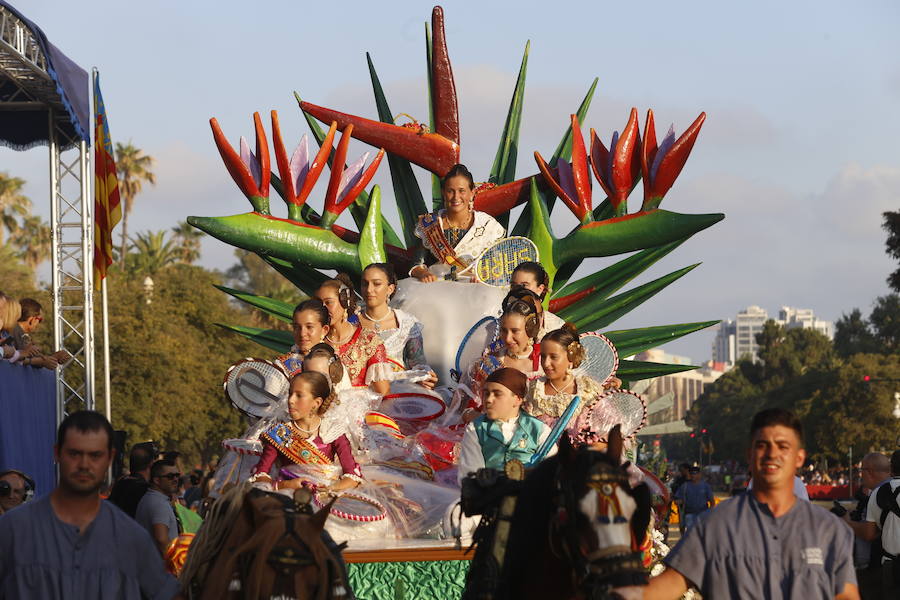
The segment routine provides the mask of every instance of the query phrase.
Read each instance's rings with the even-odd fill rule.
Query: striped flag
[[[113,147],[109,132],[105,108],[99,86],[99,75],[95,75],[94,84],[95,144],[94,168],[95,172],[95,197],[94,210],[95,218],[94,241],[94,268],[95,282],[99,282],[106,277],[108,267],[113,261],[113,253],[112,230],[121,219],[122,215]]]

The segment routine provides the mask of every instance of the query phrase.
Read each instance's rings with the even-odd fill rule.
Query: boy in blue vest
[[[467,425],[461,442],[458,469],[459,482],[468,474],[482,468],[502,470],[506,462],[513,459],[526,463],[548,437],[550,429],[546,424],[520,410],[527,390],[527,378],[521,371],[511,368],[500,368],[488,376],[482,389],[484,414]],[[548,456],[554,454],[556,449],[552,448]]]

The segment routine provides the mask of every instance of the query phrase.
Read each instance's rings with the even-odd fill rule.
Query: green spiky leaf
[[[218,323],[214,323],[218,326],[243,336],[265,347],[282,354],[288,352],[293,344],[293,338],[291,332],[279,330],[266,330],[258,328]]]
[[[560,298],[592,288],[594,294],[607,296],[613,293],[678,247],[689,238],[685,238],[658,247],[645,249],[595,273],[559,288],[551,294],[551,298]]]
[[[419,242],[414,234],[415,223],[418,216],[427,212],[425,202],[409,161],[388,152],[387,157],[395,199],[400,220],[400,226],[405,238],[406,247],[411,247]],[[367,52],[366,56],[377,110],[380,120],[385,123],[393,123],[393,117],[371,58]]]
[[[516,168],[521,120],[524,101],[524,95],[530,40],[526,45],[519,72],[510,103],[506,119],[488,181],[500,185],[514,181]],[[508,227],[509,214],[505,213],[496,217],[504,227]]]
[[[360,239],[358,248],[359,258],[359,268],[361,273],[369,265],[373,263],[384,263],[387,259],[383,241],[383,233],[381,209],[381,194],[379,185],[375,185],[370,194],[370,204],[366,220],[360,232]]]
[[[659,326],[625,330],[610,331],[602,333],[615,345],[620,356],[632,356],[638,353],[664,344],[696,331],[718,324],[721,321],[705,321],[701,322]]]
[[[285,302],[226,287],[221,285],[215,285],[216,288],[253,307],[280,320],[288,323],[292,323],[293,306]]]
[[[568,262],[559,268],[555,280],[555,286],[564,286],[574,274],[583,261],[579,259]],[[592,212],[592,221],[601,221],[614,217],[614,209],[608,198],[602,201]]]
[[[307,296],[312,296],[322,283],[331,278],[326,275],[313,268],[308,266],[290,262],[270,256],[258,255],[278,272],[287,279],[304,294]]]
[[[615,375],[621,380],[632,382],[645,379],[649,379],[686,371],[697,369],[699,367],[692,365],[685,365],[658,363],[641,361],[621,360]]]
[[[561,311],[559,316],[574,324],[581,331],[601,329],[611,324],[617,319],[635,309],[663,289],[698,266],[698,263],[679,270],[610,298],[596,298],[589,296],[581,301]]]

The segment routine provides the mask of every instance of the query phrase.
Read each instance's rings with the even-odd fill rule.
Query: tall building
[[[758,346],[756,342],[756,335],[761,332],[768,317],[767,311],[759,306],[749,306],[737,314],[734,320],[725,320],[719,324],[712,346],[712,361],[723,362],[732,365],[743,356],[749,356],[755,361],[758,357]],[[813,328],[832,340],[834,335],[833,322],[816,318],[812,309],[801,309],[783,306],[779,312],[779,318],[772,320],[787,329],[800,328]]]
[[[672,407],[649,416],[651,424],[682,420],[693,403],[703,392],[705,386],[711,384],[724,373],[725,367],[722,363],[709,362],[697,369],[655,378],[650,383],[646,391],[642,392],[650,406],[656,400],[668,394],[672,395]],[[677,364],[691,364],[690,358],[668,354],[657,347],[638,354],[635,359],[644,361]]]

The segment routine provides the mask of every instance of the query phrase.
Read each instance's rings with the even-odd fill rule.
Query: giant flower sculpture
[[[190,217],[188,222],[225,242],[257,253],[304,292],[310,295],[331,269],[357,273],[368,263],[390,259],[402,273],[411,265],[418,241],[412,233],[417,216],[429,210],[411,167],[415,164],[433,174],[432,207],[441,203],[436,181],[459,161],[460,142],[457,95],[445,37],[442,8],[435,7],[426,40],[431,121],[429,127],[396,125],[372,62],[368,59],[379,122],[296,99],[320,148],[311,160],[306,135],[288,159],[276,114],[272,112],[272,132],[278,177],[271,172],[268,144],[260,116],[255,113],[256,153],[242,138],[238,154],[212,118],[213,137],[231,176],[253,206],[253,212],[225,217]],[[527,45],[487,186],[475,197],[475,206],[508,225],[510,209],[528,203],[509,233],[529,236],[538,246],[542,262],[551,276],[550,309],[584,330],[601,329],[615,343],[621,356],[628,356],[716,323],[712,321],[610,331],[609,325],[697,266],[689,266],[618,294],[625,285],[694,234],[724,218],[721,214],[685,215],[658,208],[683,168],[706,116],[702,113],[677,140],[673,129],[657,144],[653,112],[648,111],[642,136],[635,108],[621,133],[614,132],[607,147],[592,128],[587,147],[580,126],[588,111],[597,80],[569,121],[569,125],[549,161],[536,151],[537,174],[516,180],[517,152],[529,49]],[[399,233],[383,218],[379,186],[364,191],[386,153],[399,220]],[[619,376],[630,381],[693,368],[625,360],[620,365]],[[240,290],[223,290],[289,323],[292,306]],[[291,344],[290,332],[229,327],[272,349],[284,352]],[[555,235],[549,220],[557,197],[580,223],[561,238]],[[568,281],[586,258],[633,254],[578,281]],[[367,168],[365,156],[348,166],[345,162],[351,136],[380,150]],[[327,161],[332,172],[320,212],[307,201]],[[287,205],[287,219],[272,216],[269,204],[270,183]],[[645,194],[639,210],[628,213],[628,197],[641,180]],[[358,231],[336,226],[337,217],[349,209]],[[607,198],[595,204],[592,175]],[[333,146],[337,129],[342,132],[336,150]],[[326,133],[318,122],[331,126]]]

